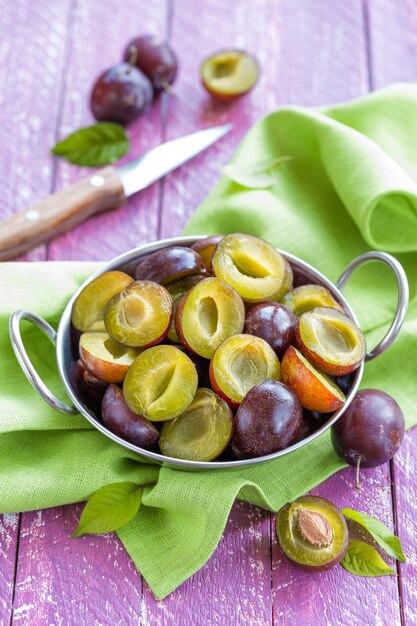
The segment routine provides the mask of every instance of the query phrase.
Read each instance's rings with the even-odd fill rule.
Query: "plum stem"
[[[357,455],[356,464],[356,485],[355,485],[357,489],[360,489],[360,465],[362,458],[360,455]]]
[[[171,95],[176,95],[174,90],[171,85],[165,78],[161,78],[160,80],[160,84],[164,91]]]
[[[135,66],[138,56],[138,51],[136,47],[136,46],[130,46],[129,49],[129,58],[128,62],[131,66]]]

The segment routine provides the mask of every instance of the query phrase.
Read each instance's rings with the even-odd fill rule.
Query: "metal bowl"
[[[346,395],[346,401],[342,408],[330,415],[328,420],[310,436],[282,450],[265,456],[241,460],[201,462],[177,459],[143,449],[120,438],[108,429],[85,403],[78,393],[70,375],[71,366],[78,357],[73,351],[71,339],[71,313],[74,301],[82,289],[90,282],[102,273],[116,269],[132,273],[138,262],[148,255],[158,250],[174,245],[190,246],[201,237],[180,237],[162,240],[136,248],[117,257],[105,265],[84,282],[68,303],[62,316],[57,332],[44,320],[36,314],[21,310],[14,313],[10,320],[10,338],[17,358],[28,380],[49,405],[61,413],[82,414],[95,428],[118,444],[136,453],[149,462],[181,470],[206,470],[239,468],[266,462],[283,456],[301,448],[319,437],[333,425],[350,405],[357,391],[363,375],[364,363],[354,372],[351,386]],[[283,256],[287,258],[296,273],[302,274],[306,282],[318,283],[327,287],[354,321],[358,324],[356,315],[342,294],[341,290],[354,269],[360,265],[369,261],[379,261],[388,265],[394,272],[398,287],[398,300],[397,309],[392,323],[386,335],[378,345],[366,354],[365,362],[375,358],[387,349],[395,339],[403,323],[408,303],[408,286],[405,272],[397,260],[390,255],[382,252],[369,252],[355,259],[345,270],[335,285],[315,268],[298,258],[284,251],[279,250]],[[70,406],[55,397],[42,381],[31,363],[24,347],[20,331],[20,322],[24,319],[30,321],[42,330],[56,347],[56,357],[58,370],[65,389],[74,405]]]

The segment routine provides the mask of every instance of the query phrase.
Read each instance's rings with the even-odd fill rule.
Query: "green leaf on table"
[[[271,186],[276,182],[277,172],[282,163],[293,159],[289,156],[282,156],[276,158],[267,160],[262,162],[252,163],[230,163],[222,168],[222,172],[229,178],[240,185],[250,188],[256,189],[267,188]]]
[[[78,537],[84,534],[101,534],[113,531],[127,524],[137,513],[141,503],[142,491],[142,487],[133,482],[121,482],[104,486],[95,492],[88,501],[83,511],[77,528],[72,537]]]
[[[365,528],[372,536],[381,548],[389,555],[402,562],[406,562],[406,558],[403,552],[400,540],[397,536],[393,535],[390,529],[377,519],[349,508],[342,509],[342,514],[346,517],[351,519]]]
[[[101,122],[94,125],[81,128],[74,132],[54,146],[51,151],[55,155],[61,157],[74,164],[90,167],[97,167],[112,163],[122,157],[128,150],[130,145],[129,140],[122,126],[114,123]]]
[[[349,540],[348,549],[341,563],[344,568],[351,573],[358,576],[373,577],[391,575],[397,575],[390,566],[386,564],[375,548],[359,540]]]

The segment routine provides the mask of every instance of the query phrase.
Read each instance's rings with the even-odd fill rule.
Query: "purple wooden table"
[[[93,80],[104,68],[117,62],[129,37],[146,32],[169,36],[182,64],[175,97],[163,96],[148,115],[132,127],[133,152],[138,154],[162,141],[215,124],[233,121],[234,131],[203,155],[138,196],[117,212],[102,215],[27,255],[28,260],[107,259],[145,241],[178,234],[185,222],[219,177],[219,165],[227,162],[245,131],[264,114],[283,104],[318,105],[352,98],[395,81],[417,81],[417,5],[414,0],[319,0],[238,0],[232,3],[221,0],[62,0],[3,0],[0,15],[0,86],[1,143],[0,160],[0,217],[5,217],[78,178],[77,168],[52,160],[47,152],[57,139],[91,120],[86,100]],[[119,624],[202,626],[267,625],[417,624],[417,507],[416,466],[417,430],[407,435],[395,462],[363,474],[365,497],[354,489],[353,469],[344,470],[314,491],[341,506],[350,506],[377,516],[400,534],[409,561],[398,568],[398,577],[371,579],[352,577],[341,568],[314,577],[289,565],[276,544],[273,514],[238,502],[234,507],[221,542],[209,563],[165,600],[157,602],[114,535],[70,540],[82,506],[70,506],[23,514],[0,516],[0,624],[115,626]],[[228,106],[212,103],[199,85],[198,64],[206,54],[226,46],[241,47],[257,53],[262,67],[261,79],[251,94]]]

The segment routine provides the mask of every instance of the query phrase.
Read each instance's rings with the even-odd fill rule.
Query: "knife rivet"
[[[39,212],[36,210],[29,210],[25,215],[25,219],[29,221],[36,221],[38,218],[39,220]]]
[[[99,187],[103,186],[104,182],[105,182],[104,177],[99,175],[95,175],[90,178],[90,182],[93,187]]]

